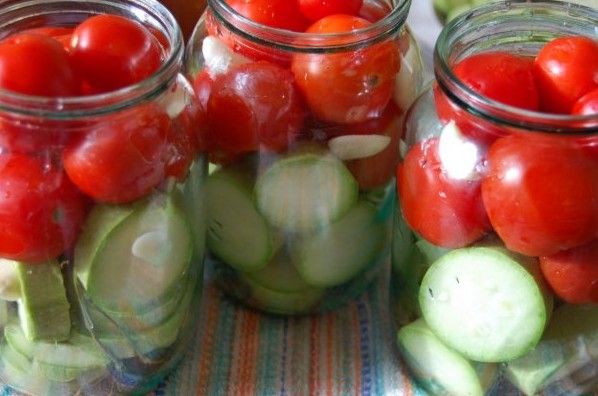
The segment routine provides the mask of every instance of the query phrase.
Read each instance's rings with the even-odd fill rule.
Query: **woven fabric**
[[[298,317],[285,317],[265,315],[243,308],[226,298],[211,284],[206,287],[198,332],[193,348],[173,373],[149,396],[172,395],[336,395],[424,395],[425,393],[413,385],[398,358],[387,308],[387,288],[381,283],[375,285],[354,302],[339,310],[325,315]]]

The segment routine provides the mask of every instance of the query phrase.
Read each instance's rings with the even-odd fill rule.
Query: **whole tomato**
[[[395,40],[386,40],[367,47],[354,49],[350,51],[321,53],[298,53],[294,54],[291,66],[299,87],[312,113],[320,120],[344,124],[362,122],[380,115],[392,97],[396,75],[399,71],[401,65],[398,44]],[[360,17],[340,14],[322,18],[306,29],[308,33],[331,35],[326,44],[338,44],[332,33],[338,33],[354,31],[354,35],[359,35],[359,29],[369,27],[372,23]]]
[[[536,87],[533,72],[533,60],[504,52],[492,51],[469,56],[457,63],[453,70],[458,79],[466,86],[484,97],[494,100],[503,104],[534,111],[539,109],[539,96]],[[492,123],[478,116],[470,113],[451,101],[439,87],[434,85],[434,94],[436,110],[440,119],[444,122],[455,121],[461,132],[481,145],[486,146],[499,137],[509,133],[507,129]]]
[[[535,59],[534,70],[541,101],[542,111],[566,114],[570,112],[575,102],[585,94],[598,87],[598,81],[596,77],[598,73],[598,42],[590,38],[581,36],[569,36],[554,39],[542,47]]]
[[[482,201],[480,181],[453,179],[445,170],[440,160],[438,151],[439,141],[437,137],[433,137],[420,142],[409,150],[404,160],[397,168],[397,188],[402,213],[408,225],[425,239],[435,245],[447,248],[458,248],[467,246],[481,238],[484,234],[492,230]]]
[[[145,196],[164,179],[170,144],[169,138],[171,123],[169,116],[157,105],[147,105],[129,109],[115,115],[106,117],[92,126],[78,139],[66,146],[62,155],[65,171],[74,184],[87,195],[99,201],[111,203],[127,203]]]
[[[340,14],[357,15],[363,4],[363,0],[325,0],[327,1],[319,0],[298,0],[299,9],[303,15],[312,21],[316,21],[324,17],[335,14]]]
[[[595,238],[598,232],[598,158],[582,149],[574,138],[568,139],[563,136],[535,136],[512,135],[498,139],[491,147],[487,153],[488,172],[482,183],[482,195],[487,212],[494,229],[509,249],[530,256],[547,256],[585,243]]]
[[[587,244],[557,253],[553,255],[540,257],[540,268],[545,278],[555,294],[565,301],[575,304],[598,304],[598,240],[593,240]]]
[[[233,68],[227,72],[216,77],[212,84],[207,103],[206,126],[206,138],[207,150],[215,161],[220,156],[227,158],[232,155],[255,151],[261,148],[273,151],[283,151],[295,140],[301,131],[305,114],[304,106],[295,84],[294,77],[290,71],[271,63],[262,61],[244,64]]]
[[[246,18],[252,21],[263,25],[293,31],[301,32],[305,30],[309,24],[309,20],[300,12],[298,2],[295,0],[226,0],[230,7]]]
[[[117,15],[102,14],[88,18],[77,26],[74,30],[71,37],[71,52],[77,71],[89,87],[90,93],[104,93],[128,86],[139,82],[150,76],[162,65],[162,52],[160,44],[151,31],[136,21]]]
[[[74,68],[69,55],[64,46],[54,39],[46,35],[34,33],[19,33],[10,36],[0,41],[0,88],[22,94],[49,97],[67,97],[79,95],[81,91],[81,82]]]
[[[0,257],[31,263],[39,263],[56,257],[72,247],[84,221],[88,206],[88,202],[61,170],[45,163],[41,158],[17,153],[0,153]]]

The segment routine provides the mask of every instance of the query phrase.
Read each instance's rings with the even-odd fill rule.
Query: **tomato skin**
[[[340,14],[357,15],[364,1],[362,0],[298,0],[299,9],[303,15],[312,21],[316,21],[324,17],[335,14]]]
[[[33,33],[19,33],[10,36],[0,42],[0,88],[23,94],[50,97],[67,97],[79,95],[81,88],[80,80],[75,72],[68,53],[62,45],[51,37]]]
[[[497,140],[490,148],[487,155],[488,172],[482,183],[482,195],[487,212],[494,229],[509,249],[530,256],[539,256],[550,255],[591,241],[598,233],[598,158],[581,149],[575,140],[560,136],[552,137],[512,135]]]
[[[396,76],[401,66],[398,43],[390,39],[362,49],[356,49],[348,53],[294,53],[291,68],[296,77],[298,85],[315,117],[325,121],[343,124],[361,122],[378,116],[382,113],[392,96]],[[310,26],[307,32],[321,34],[354,31],[372,24],[363,18],[347,15],[333,15],[319,20]]]
[[[0,158],[0,257],[31,263],[37,263],[54,258],[72,247],[85,219],[88,203],[84,196],[75,188],[63,172],[56,168],[49,167],[38,157],[12,153],[1,153]]]
[[[432,244],[447,248],[458,248],[467,246],[479,239],[491,229],[481,198],[481,181],[457,180],[450,178],[443,168],[438,156],[438,138],[434,137],[420,142],[409,150],[404,160],[397,168],[397,187],[402,213],[409,226]]]
[[[296,0],[291,1],[287,0],[226,0],[230,7],[246,18],[254,22],[267,26],[299,32],[303,32],[308,27],[309,22],[300,11]]]
[[[210,154],[220,153],[224,157],[255,151],[261,148],[274,151],[284,151],[297,137],[301,131],[305,114],[303,103],[294,82],[294,76],[287,70],[267,62],[255,62],[238,66],[215,78],[207,104],[206,130],[207,149]]]
[[[503,52],[487,52],[470,56],[457,63],[453,70],[455,74],[467,87],[488,98],[511,106],[534,111],[539,110],[539,95],[535,83],[533,72],[533,62],[529,59]],[[436,110],[440,119],[444,124],[453,119],[462,133],[474,140],[483,146],[487,146],[498,137],[506,135],[510,132],[505,128],[491,123],[478,116],[469,113],[449,100],[441,89],[435,84],[434,91]]]
[[[169,147],[168,135],[171,121],[166,113],[154,104],[129,110],[115,118],[109,117],[93,126],[79,139],[71,143],[64,149],[62,157],[66,173],[76,186],[87,195],[99,201],[118,204],[130,202],[145,196],[164,179]]]
[[[588,92],[581,97],[576,101],[572,107],[571,112],[572,115],[598,115],[598,87]]]
[[[536,57],[534,65],[534,72],[540,94],[542,110],[547,112],[568,114],[576,101],[586,93],[598,87],[598,81],[595,77],[598,73],[598,42],[587,37],[579,36],[569,36],[554,39],[542,47]]]
[[[598,304],[598,240],[593,240],[587,244],[564,251],[548,256],[540,257],[540,267],[544,276],[554,293],[564,301],[575,304]]]
[[[78,72],[89,86],[91,93],[105,93],[137,83],[147,78],[159,68],[162,62],[162,56],[160,44],[151,32],[139,23],[130,19],[116,15],[103,14],[90,17],[78,25],[74,30],[71,38],[72,56]]]

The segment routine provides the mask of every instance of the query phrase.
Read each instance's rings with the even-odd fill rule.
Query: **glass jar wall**
[[[88,1],[50,0],[42,2],[3,2],[0,6],[0,87],[0,245],[0,380],[22,393],[36,395],[113,394],[143,393],[156,386],[187,350],[193,334],[201,296],[204,247],[204,181],[208,164],[201,150],[197,103],[191,85],[180,72],[184,47],[181,32],[172,15],[158,3],[150,0]],[[95,45],[115,31],[128,42],[125,52],[109,54],[108,46]],[[18,85],[14,85],[9,72],[14,66],[19,61]],[[142,38],[144,52],[136,52],[135,38]],[[130,59],[134,54],[145,56],[141,66]],[[156,69],[138,72],[151,63]],[[109,30],[102,31],[103,21],[108,21]]]
[[[592,393],[598,384],[598,300],[595,287],[598,282],[598,156],[596,150],[598,117],[595,108],[587,113],[579,110],[582,95],[597,88],[593,75],[598,69],[598,37],[594,28],[598,20],[597,10],[563,2],[538,2],[513,1],[494,3],[474,9],[450,22],[441,33],[435,48],[435,81],[418,97],[405,119],[404,150],[397,172],[398,209],[395,216],[391,285],[391,311],[398,330],[398,350],[415,378],[432,394],[504,395],[509,394],[583,395]],[[569,53],[563,57],[552,51],[563,43]],[[568,86],[567,74],[578,79]]]
[[[229,295],[248,306],[270,313],[301,314],[321,312],[339,307],[361,293],[384,269],[389,250],[389,227],[392,206],[388,200],[398,154],[400,127],[405,111],[420,89],[423,68],[418,47],[405,23],[410,1],[366,1],[354,15],[332,15],[312,22],[291,9],[292,1],[284,6],[291,18],[259,23],[244,17],[222,0],[212,0],[197,26],[187,48],[186,67],[205,113],[208,154],[211,168],[207,183],[208,213],[207,247],[210,277]]]

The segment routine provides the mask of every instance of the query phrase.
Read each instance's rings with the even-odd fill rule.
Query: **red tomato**
[[[586,93],[598,87],[598,46],[598,42],[590,38],[580,36],[559,37],[546,44],[537,54],[534,65],[534,70],[541,101],[541,107],[543,111],[557,113],[569,113],[575,102]]]
[[[291,56],[289,52],[277,49],[272,46],[260,44],[258,40],[248,39],[234,33],[221,23],[213,14],[210,9],[207,9],[205,15],[205,23],[208,34],[218,38],[227,44],[229,48],[247,58],[256,61],[266,61],[278,64],[287,68],[291,61]]]
[[[70,27],[48,26],[41,26],[43,27],[32,28],[22,31],[22,33],[32,33],[39,34],[50,37],[55,38],[59,38],[63,36],[70,36],[74,29]]]
[[[490,148],[487,155],[488,173],[482,183],[482,193],[485,206],[493,227],[509,249],[530,256],[539,256],[548,255],[586,243],[596,237],[598,230],[598,158],[581,150],[574,139],[568,140],[562,136],[549,137],[512,135],[497,140]]]
[[[540,257],[540,265],[542,273],[555,294],[565,301],[575,304],[598,304],[598,240],[595,240],[585,245],[571,249],[549,256]]]
[[[267,62],[258,62],[240,65],[215,78],[207,104],[206,130],[207,148],[210,153],[220,153],[225,157],[257,150],[261,147],[267,150],[283,151],[295,140],[301,130],[305,113],[301,99],[294,82],[294,76],[287,70]]]
[[[51,37],[30,33],[20,33],[8,37],[0,42],[0,88],[24,94],[51,97],[67,97],[79,95],[81,88],[80,80],[75,72],[68,53],[62,45]]]
[[[0,149],[6,151],[24,153],[35,153],[40,154],[49,149],[59,149],[63,147],[73,138],[74,134],[69,131],[67,126],[71,125],[70,123],[57,120],[50,120],[32,119],[25,117],[3,115],[0,119]]]
[[[91,17],[79,24],[73,32],[71,42],[73,58],[78,71],[83,78],[96,93],[102,93],[125,87],[140,82],[152,74],[160,67],[162,60],[162,54],[160,45],[152,33],[138,22],[116,15],[103,14]]]
[[[535,111],[539,110],[539,98],[535,83],[533,72],[533,62],[529,59],[503,52],[493,52],[472,55],[457,63],[453,70],[456,76],[468,87],[481,95],[504,104],[524,109]],[[500,136],[507,134],[508,130],[469,113],[451,102],[436,85],[434,91],[436,108],[439,118],[445,123],[453,119],[462,133],[483,145],[487,145]]]
[[[308,27],[309,22],[299,10],[299,6],[296,0],[226,0],[230,7],[246,18],[257,23],[268,26],[293,31],[302,32]]]
[[[403,162],[397,169],[397,185],[399,200],[403,216],[410,227],[431,243],[438,246],[449,248],[458,248],[466,246],[478,240],[491,229],[481,198],[481,183],[477,181],[457,180],[450,178],[444,169],[438,156],[438,138],[434,137],[420,142],[409,150]]]
[[[355,123],[379,116],[385,108],[392,96],[396,75],[400,69],[400,56],[397,42],[388,40],[360,49],[355,49],[351,52],[331,53],[298,53],[293,56],[291,67],[297,79],[297,83],[315,117],[325,121],[340,123]],[[333,15],[322,19],[310,26],[308,33],[324,34],[354,31],[357,36],[359,29],[372,25],[363,18],[347,15]]]
[[[324,17],[335,14],[340,14],[357,15],[363,3],[363,0],[298,0],[299,9],[303,15],[313,22]]]
[[[571,111],[571,115],[598,115],[598,88],[592,90],[585,94],[576,101],[573,105]]]
[[[203,136],[201,136],[201,129],[205,122],[201,120],[201,114],[197,106],[188,106],[173,120],[172,127],[168,129],[168,136],[167,159],[165,171],[166,177],[171,176],[180,181],[185,179],[192,163],[202,149],[203,143]]]
[[[87,195],[99,201],[111,203],[126,203],[140,198],[146,195],[163,180],[168,159],[168,135],[171,127],[168,115],[157,106],[147,106],[128,110],[114,117],[108,117],[89,129],[83,137],[69,144],[63,152],[63,160],[66,173],[77,187]]]
[[[2,153],[0,159],[0,257],[31,263],[38,263],[56,257],[72,246],[81,228],[86,214],[87,202],[84,197],[72,184],[63,172],[55,168],[49,167],[39,158],[22,154]]]

